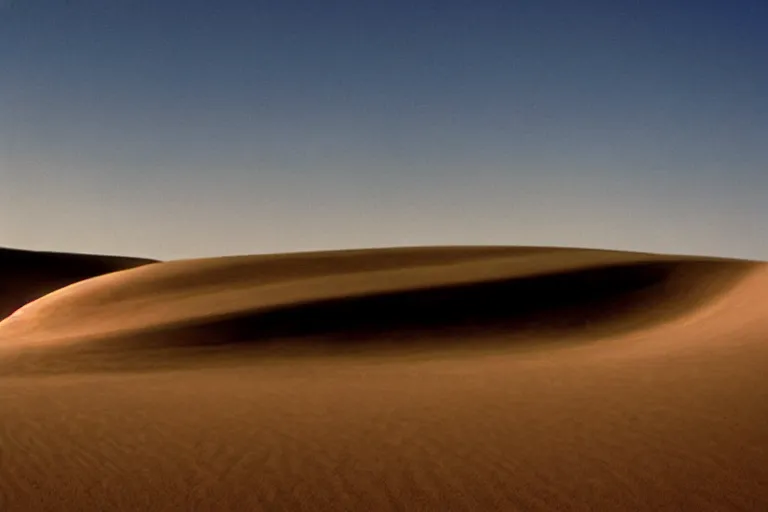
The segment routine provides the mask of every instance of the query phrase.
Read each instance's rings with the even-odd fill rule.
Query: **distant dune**
[[[153,262],[153,260],[123,257],[29,251],[0,248],[0,319],[6,317],[19,307],[54,290],[81,280],[107,273],[135,267]]]
[[[425,247],[230,257],[165,262],[10,251],[0,252],[5,311],[27,304],[0,322],[0,437],[4,478],[0,479],[0,510],[69,510],[768,510],[768,384],[763,375],[768,364],[768,264],[756,262],[596,250],[525,247]]]

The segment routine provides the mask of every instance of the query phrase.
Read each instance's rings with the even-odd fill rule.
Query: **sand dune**
[[[153,260],[123,257],[29,251],[0,248],[0,318],[6,317],[19,307],[56,289],[84,279],[153,262]]]
[[[755,262],[578,249],[454,247],[351,251],[173,261],[115,272],[67,285],[25,306],[0,323],[0,439],[4,477],[0,481],[0,510],[768,510],[768,383],[763,376],[768,360],[768,265]]]
[[[238,356],[265,348],[284,354],[320,355],[354,353],[367,355],[384,346],[403,353],[426,348],[463,348],[502,343],[507,349],[531,340],[585,338],[594,339],[673,318],[717,295],[752,267],[751,263],[607,251],[531,248],[422,248],[367,251],[344,251],[273,256],[247,256],[169,262],[106,275],[73,284],[34,302],[0,324],[0,334],[16,358],[11,371],[17,374],[23,368],[78,371],[127,366],[134,369],[190,362],[188,355],[230,359],[222,345],[238,344]]]

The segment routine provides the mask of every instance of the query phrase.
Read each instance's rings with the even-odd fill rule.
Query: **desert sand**
[[[527,247],[440,247],[357,250],[156,262],[75,255],[43,255],[21,251],[0,252],[1,307],[0,336],[0,510],[12,512],[137,510],[336,511],[390,510],[459,511],[768,510],[768,263],[610,251]],[[62,272],[61,257],[79,270]]]

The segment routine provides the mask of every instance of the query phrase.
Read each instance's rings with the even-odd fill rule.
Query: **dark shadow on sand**
[[[80,281],[105,274],[156,262],[153,260],[127,257],[29,251],[0,248],[0,320],[10,315],[20,307],[55,290]]]
[[[72,368],[82,371],[148,370],[211,364],[238,359],[253,362],[252,356],[350,356],[392,354],[434,353],[441,350],[517,349],[533,340],[536,349],[577,342],[589,342],[673,319],[719,295],[733,285],[753,267],[748,263],[699,261],[675,261],[606,266],[594,269],[492,282],[321,301],[226,318],[209,319],[194,325],[177,326],[87,342],[87,347],[50,349],[39,357],[40,368],[56,372]]]
[[[705,262],[654,263],[608,266],[595,269],[485,283],[344,298],[297,305],[248,315],[210,320],[200,324],[158,330],[125,342],[143,347],[242,346],[289,344],[288,350],[302,351],[302,344],[309,344],[311,353],[317,349],[334,353],[358,352],[379,346],[395,347],[416,339],[421,345],[434,342],[436,347],[468,343],[470,339],[506,335],[510,339],[528,336],[557,340],[601,337],[648,326],[674,318],[718,295],[734,283],[746,271],[746,265]]]

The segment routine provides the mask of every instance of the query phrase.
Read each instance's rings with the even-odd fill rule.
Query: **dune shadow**
[[[86,279],[117,271],[152,263],[156,260],[127,257],[64,253],[39,252],[0,248],[0,321],[21,307],[55,290]]]
[[[70,346],[49,347],[19,355],[12,367],[0,364],[0,374],[112,371],[147,371],[194,366],[253,362],[252,356],[367,356],[418,354],[485,349],[500,350],[537,349],[579,342],[591,342],[671,320],[697,308],[726,291],[753,268],[749,263],[699,260],[674,260],[604,266],[583,270],[462,285],[327,300],[232,316],[108,337]]]
[[[451,286],[321,301],[250,314],[205,321],[199,324],[162,329],[141,335],[136,341],[141,346],[250,346],[255,348],[277,344],[288,350],[339,353],[357,352],[377,347],[407,348],[409,340],[441,347],[461,345],[488,338],[507,343],[517,338],[534,336],[538,340],[561,340],[594,339],[664,322],[695,308],[728,288],[743,274],[744,266],[732,263],[694,262],[655,262],[639,264],[608,266],[594,269],[457,286]]]

